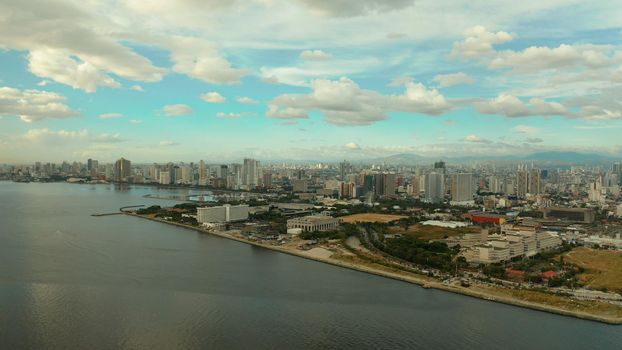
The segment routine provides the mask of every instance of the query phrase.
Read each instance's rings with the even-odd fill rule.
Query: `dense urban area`
[[[565,164],[557,162],[514,162],[510,161],[450,162],[439,161],[415,165],[349,163],[345,161],[337,163],[263,164],[254,159],[244,159],[241,164],[174,163],[162,164],[134,164],[122,157],[113,164],[101,164],[96,160],[57,164],[0,165],[0,179],[18,182],[66,182],[79,184],[127,186],[131,184],[190,189],[190,195],[172,198],[181,203],[171,206],[144,206],[123,211],[127,214],[190,228],[296,255],[468,295],[561,313],[619,323],[622,318],[622,199],[620,195],[622,163]]]

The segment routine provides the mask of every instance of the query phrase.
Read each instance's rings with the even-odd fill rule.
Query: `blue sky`
[[[522,1],[519,9],[512,1],[481,2],[463,1],[356,0],[157,1],[63,1],[0,2],[0,162],[18,162],[99,159],[107,162],[123,156],[137,162],[166,161],[230,161],[249,156],[265,159],[366,159],[401,153],[439,156],[511,155],[553,150],[569,150],[618,155],[622,154],[622,8],[614,1]]]

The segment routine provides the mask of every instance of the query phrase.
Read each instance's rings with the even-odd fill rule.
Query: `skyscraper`
[[[425,176],[425,197],[428,202],[433,203],[439,203],[443,201],[444,197],[445,188],[444,183],[444,175],[441,173],[432,172]]]
[[[532,195],[536,195],[541,194],[541,174],[540,169],[536,168],[532,168],[530,172],[529,179],[529,193]]]
[[[459,202],[473,201],[474,190],[473,175],[470,173],[459,173],[457,174],[452,174],[451,181],[451,193],[452,201]]]
[[[114,181],[119,182],[123,182],[127,181],[127,179],[131,174],[131,163],[130,161],[123,158],[121,158],[115,162],[113,173],[114,175]]]
[[[244,161],[242,171],[242,184],[249,188],[253,188],[257,187],[259,174],[258,167],[259,169],[259,161],[253,160],[255,159],[245,158]]]

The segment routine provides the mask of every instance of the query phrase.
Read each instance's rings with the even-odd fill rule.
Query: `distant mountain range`
[[[590,153],[569,152],[559,151],[561,152],[551,151],[549,152],[539,152],[524,156],[476,156],[454,157],[428,157],[415,154],[406,153],[366,160],[365,163],[381,163],[393,165],[404,164],[402,165],[430,163],[441,160],[449,162],[463,162],[483,160],[505,161],[512,162],[529,161],[550,163],[581,164],[597,163],[617,160],[622,159],[622,157],[619,158]]]

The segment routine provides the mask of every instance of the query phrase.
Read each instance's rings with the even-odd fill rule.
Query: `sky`
[[[522,0],[519,7],[515,1],[361,0],[130,0],[120,1],[80,0],[45,1],[0,0],[0,163],[97,159],[104,162],[124,157],[136,162],[197,161],[231,161],[249,157],[265,160],[361,160],[406,153],[435,157],[524,155],[544,151],[577,151],[622,157],[622,7],[618,1]]]

